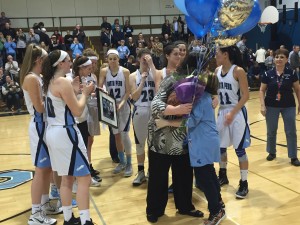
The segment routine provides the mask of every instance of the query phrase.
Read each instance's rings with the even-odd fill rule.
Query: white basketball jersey
[[[222,70],[222,66],[220,66],[219,71],[218,69],[217,75],[219,82],[218,94],[219,98],[220,108],[232,107],[236,105],[239,102],[240,98],[240,89],[238,81],[236,80],[235,79],[233,75],[233,71],[236,66],[237,65],[232,65],[230,69],[226,75],[224,76],[221,75]]]
[[[106,88],[109,94],[115,98],[117,102],[120,102],[123,97],[125,94],[126,85],[125,84],[125,77],[123,73],[123,67],[119,66],[119,70],[117,74],[118,75],[113,76],[111,73],[110,69],[107,70],[106,79],[106,83],[105,81]]]
[[[73,125],[75,124],[75,120],[70,110],[66,104],[62,99],[52,95],[52,93],[48,90],[46,98],[46,106],[47,120],[49,125],[59,125],[68,126]]]
[[[155,92],[155,85],[152,72],[150,70],[143,87],[140,98],[133,104],[136,106],[150,107],[152,99],[154,98]],[[140,84],[142,78],[141,74],[139,70],[137,70],[136,73],[136,86],[137,88]]]
[[[29,93],[25,90],[23,90],[24,96],[25,101],[27,109],[30,115],[34,118],[34,122],[42,122],[46,121],[46,117],[45,113],[40,113],[36,111],[34,107],[31,99]],[[31,72],[29,73],[32,74],[36,77],[36,78],[40,84],[41,89],[40,90],[40,94],[41,98],[43,97],[42,86],[43,86],[43,82],[40,76]]]

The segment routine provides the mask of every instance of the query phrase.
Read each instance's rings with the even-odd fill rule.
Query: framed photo
[[[116,100],[112,97],[110,96],[106,93],[101,90],[102,89],[97,88],[96,91],[97,96],[98,112],[99,121],[101,121],[110,126],[116,128],[118,127],[118,121],[116,104]]]

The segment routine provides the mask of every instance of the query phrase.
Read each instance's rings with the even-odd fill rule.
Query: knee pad
[[[125,150],[126,155],[130,155],[132,150],[130,149],[132,148],[131,145],[131,141],[129,136],[129,132],[121,132],[121,136],[122,140]]]
[[[137,155],[141,155],[145,154],[145,143],[143,144],[136,144],[136,153]]]
[[[239,162],[243,162],[248,160],[245,149],[237,149],[235,150],[236,152],[237,157],[238,155]]]

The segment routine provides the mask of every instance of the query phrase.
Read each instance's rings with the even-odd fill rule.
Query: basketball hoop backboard
[[[273,24],[278,22],[279,18],[279,13],[276,7],[272,6],[269,6],[265,8],[262,13],[260,23],[271,23]]]

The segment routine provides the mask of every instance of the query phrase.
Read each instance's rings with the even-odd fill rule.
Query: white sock
[[[50,183],[50,187],[52,188],[56,188],[56,185],[54,183]]]
[[[241,176],[242,181],[243,181],[247,180],[248,172],[248,170],[240,170]]]
[[[43,205],[49,201],[49,194],[43,194],[41,200],[41,205]]]
[[[86,210],[79,210],[80,220],[81,220],[81,224],[84,225],[86,221],[90,221],[90,214],[89,209],[84,209]]]
[[[41,211],[41,204],[32,204],[32,214],[34,214],[39,211]]]
[[[226,169],[227,167],[227,162],[220,161],[222,162],[218,163],[220,164],[220,168]]]
[[[72,212],[73,214],[72,209],[72,205],[68,206],[62,206],[63,213],[64,217],[64,220],[68,222],[71,218],[72,216]]]

